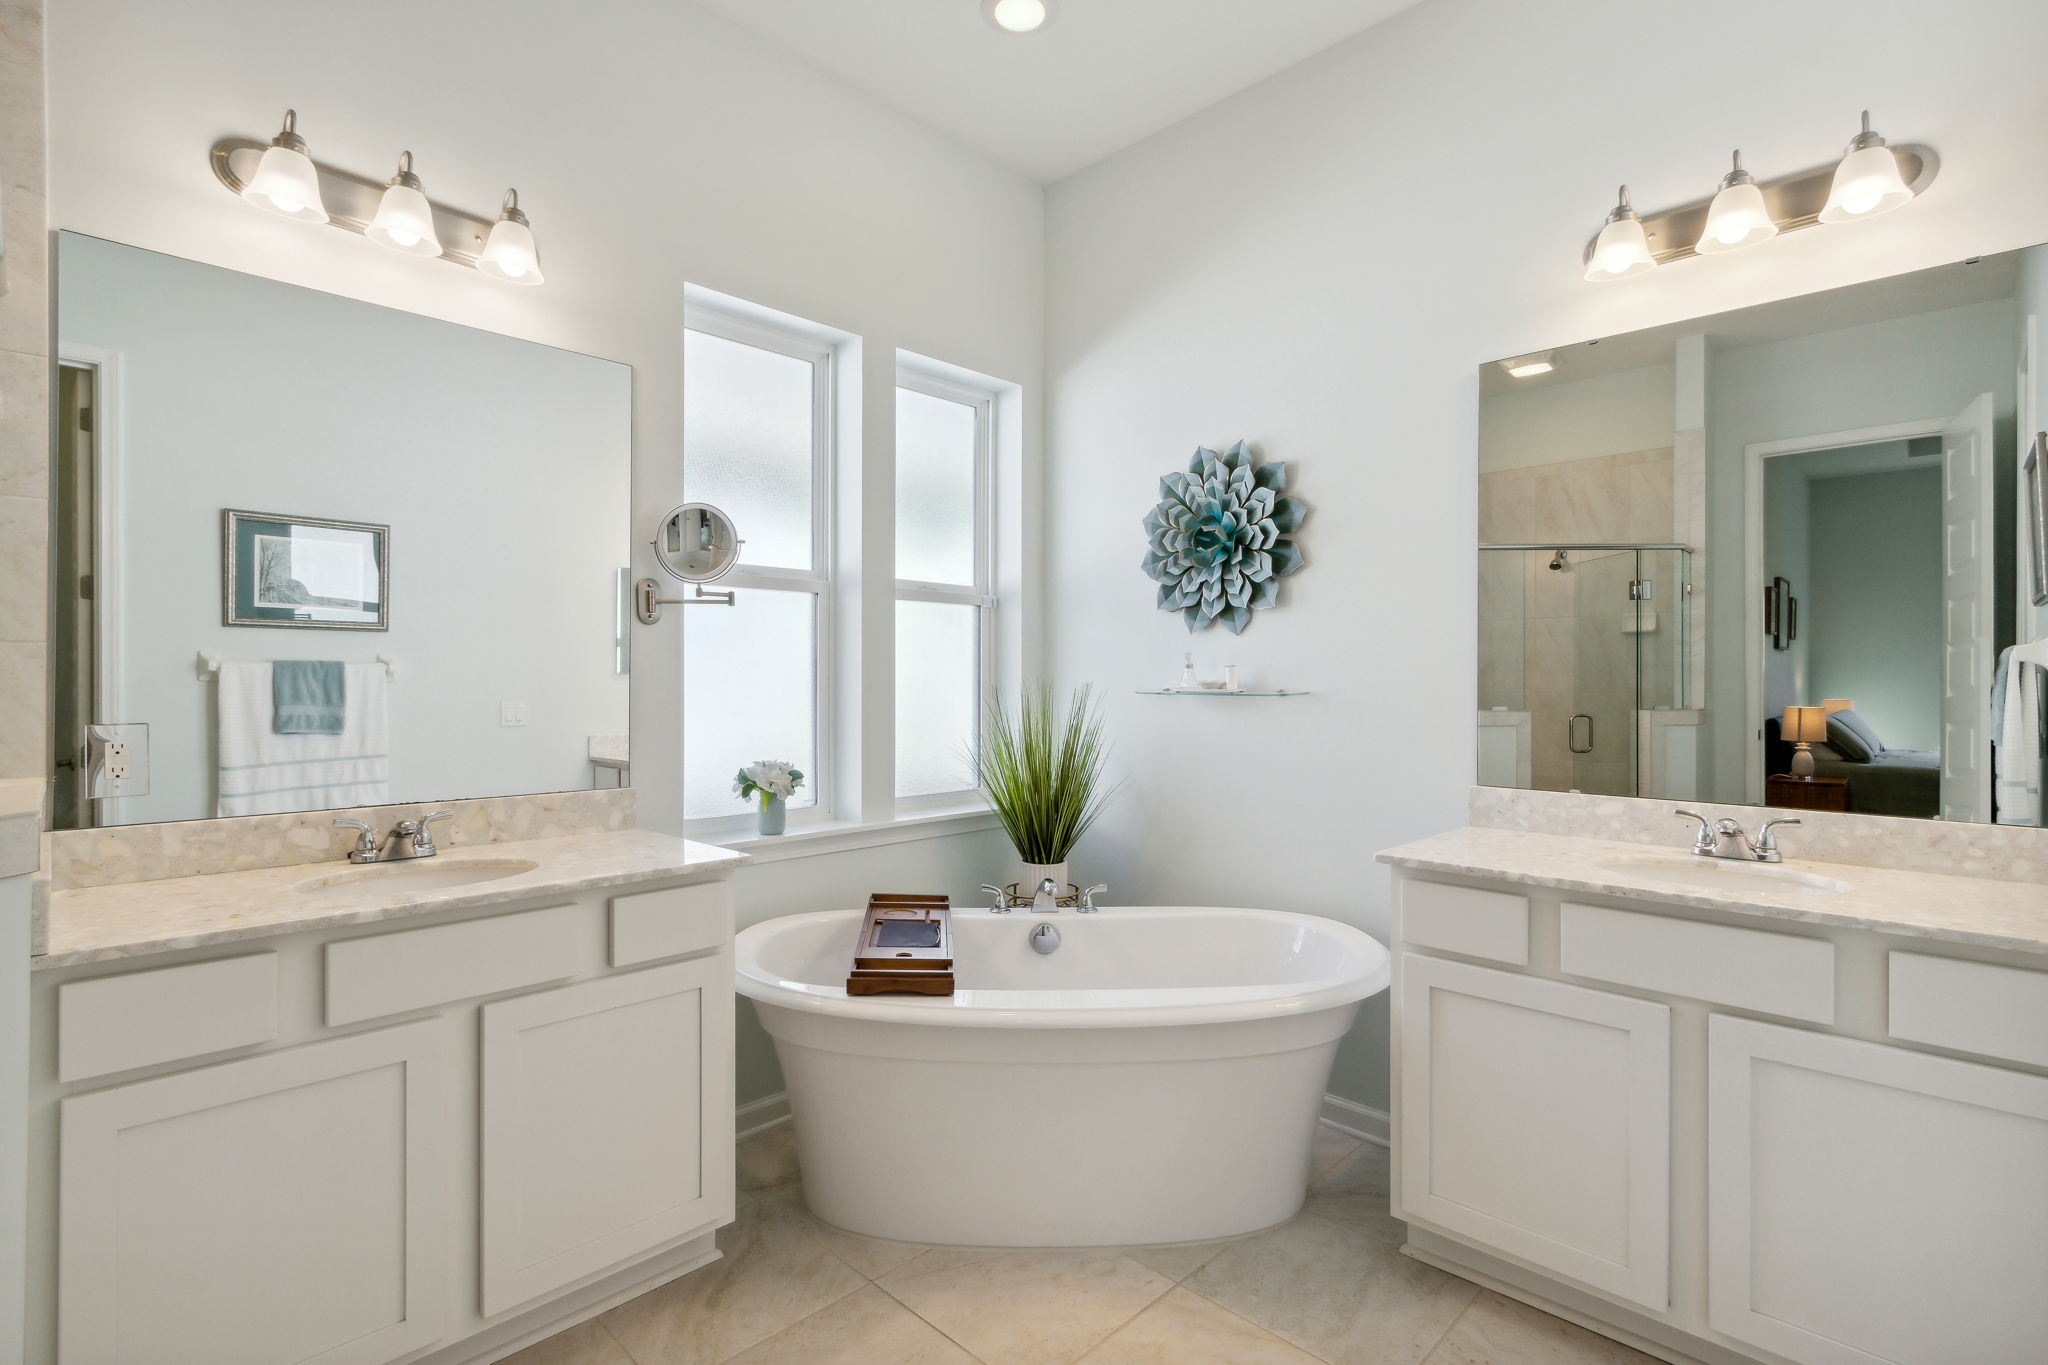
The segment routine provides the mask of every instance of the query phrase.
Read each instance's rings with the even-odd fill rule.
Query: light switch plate
[[[148,795],[150,790],[149,726],[145,723],[89,724],[86,734],[86,794],[96,799]]]
[[[528,725],[528,704],[523,701],[505,701],[501,703],[500,723],[502,727],[523,727]]]

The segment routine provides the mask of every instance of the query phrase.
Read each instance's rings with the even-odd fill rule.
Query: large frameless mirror
[[[624,365],[76,234],[60,235],[58,415],[52,524],[53,801],[59,829],[614,786],[623,770],[629,696],[625,660],[632,370]]]
[[[1483,785],[2040,825],[2044,696],[2032,646],[2048,635],[2048,590],[2031,565],[2040,550],[2026,464],[2048,457],[2048,382],[2036,347],[2048,300],[2048,247],[2036,247],[1492,363],[1481,367],[1478,778]]]

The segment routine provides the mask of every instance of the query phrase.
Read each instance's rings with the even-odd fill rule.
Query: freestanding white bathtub
[[[850,910],[771,919],[737,936],[738,990],[755,1001],[778,1052],[793,1107],[806,1199],[821,1220],[852,1232],[909,1242],[1006,1247],[1122,1245],[1204,1240],[1262,1229],[1290,1218],[1304,1201],[1313,1133],[1332,1058],[1361,1001],[1389,983],[1387,950],[1361,931],[1322,917],[1249,909],[1146,907],[1044,915],[954,911],[957,993],[951,997],[847,997],[843,986],[862,912]],[[1062,946],[1042,956],[1027,941],[1042,923],[1058,930]]]

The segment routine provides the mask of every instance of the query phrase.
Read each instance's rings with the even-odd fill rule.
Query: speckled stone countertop
[[[276,867],[57,891],[50,898],[48,951],[31,962],[38,969],[85,964],[293,933],[511,903],[648,880],[682,878],[735,868],[749,861],[746,854],[636,829],[447,848],[433,859],[357,867],[343,861]],[[350,874],[365,877],[416,868],[448,872],[464,864],[503,865],[517,861],[537,864],[530,870],[457,885],[373,892],[339,902],[304,892]]]
[[[1671,847],[1496,828],[1467,827],[1380,852],[1378,860],[1407,869],[1465,877],[1498,879],[1575,892],[1633,898],[1680,906],[2044,954],[2048,954],[2048,885],[1829,863],[1788,858],[1774,868],[1845,883],[1848,889],[1834,892],[1749,885],[1679,886],[1656,873],[1666,862],[1683,871],[1690,856],[1682,842]]]

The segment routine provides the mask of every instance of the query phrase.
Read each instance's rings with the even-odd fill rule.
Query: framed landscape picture
[[[231,626],[299,627],[382,631],[388,629],[389,526],[226,509],[223,513],[223,624]]]

